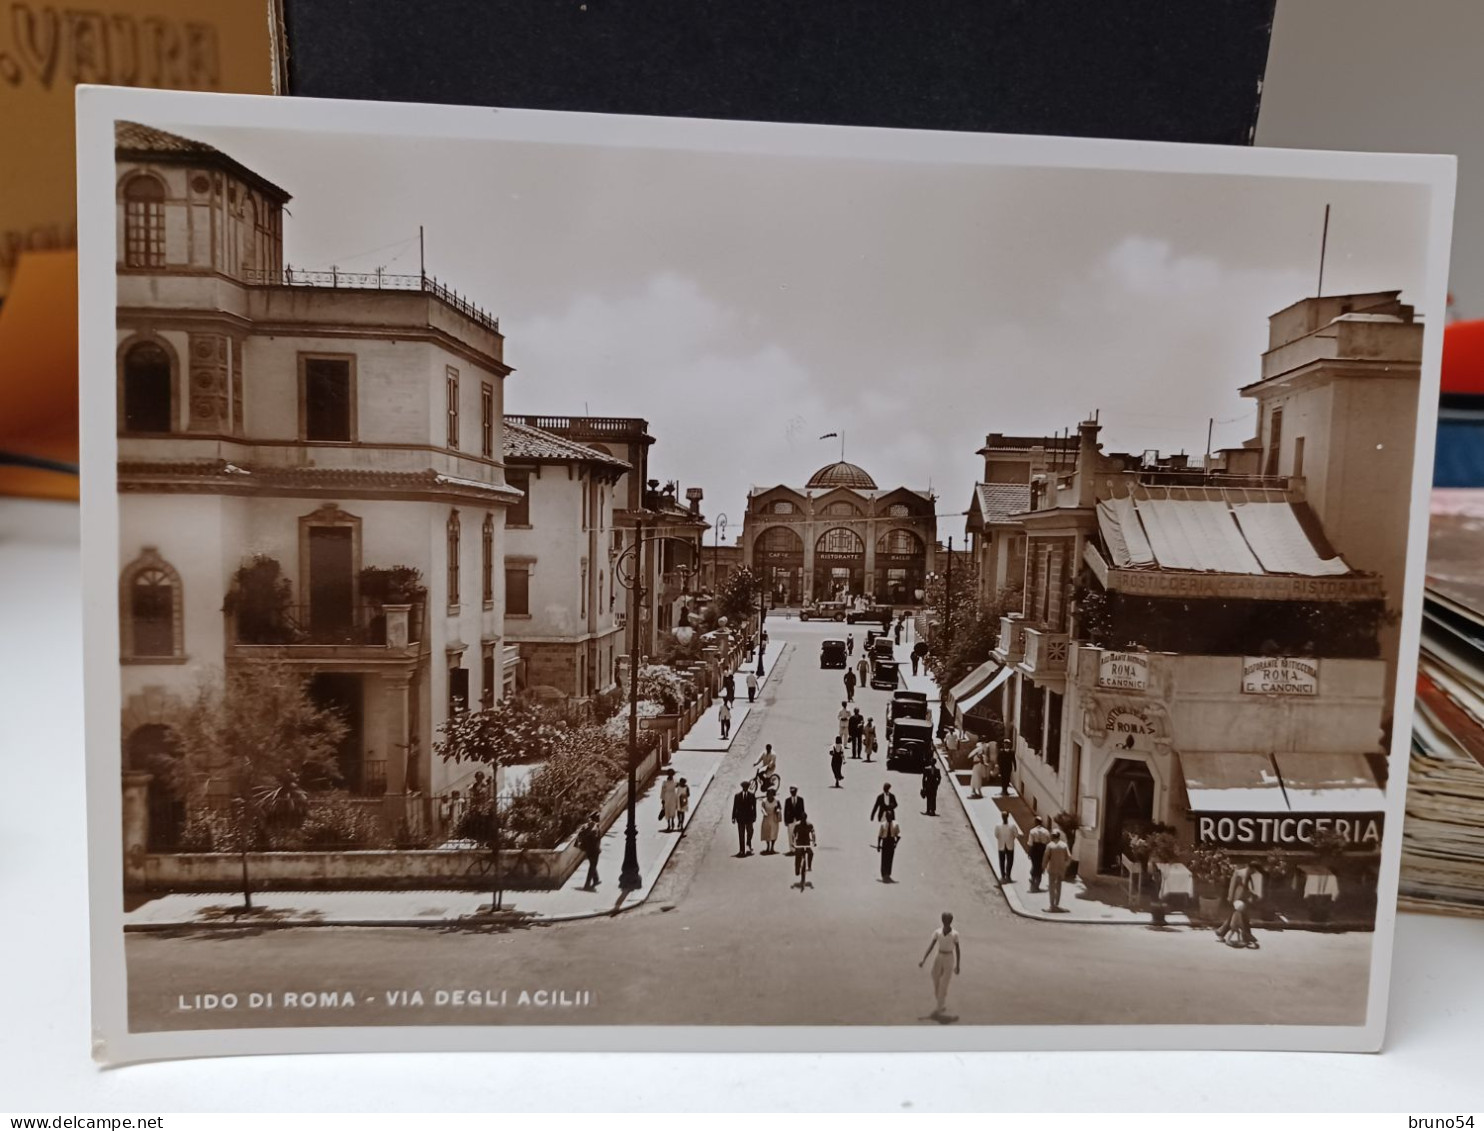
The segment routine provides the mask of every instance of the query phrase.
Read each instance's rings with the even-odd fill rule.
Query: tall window
[[[921,542],[912,532],[901,529],[896,529],[888,532],[879,539],[877,548],[878,552],[890,555],[910,555],[920,553],[923,548]]]
[[[582,529],[587,530],[591,524],[591,489],[590,482],[586,481],[581,478],[582,473],[579,469],[579,481],[582,503]]]
[[[506,567],[505,573],[506,591],[505,611],[507,615],[529,615],[530,611],[529,596],[530,570],[525,566]]]
[[[120,605],[122,654],[126,659],[152,660],[180,658],[183,640],[181,579],[176,571],[148,546],[139,558],[127,567],[121,579]]]
[[[353,379],[351,359],[346,357],[326,357],[306,356],[301,359],[304,440],[326,442],[347,442],[353,439]]]
[[[588,564],[585,560],[581,563],[580,574],[580,616],[586,618],[588,610],[588,590],[589,568]]]
[[[447,587],[448,593],[447,602],[451,607],[460,604],[460,545],[461,533],[458,511],[454,510],[450,515],[447,525]]]
[[[163,433],[173,431],[173,376],[170,356],[158,342],[142,341],[130,347],[124,356],[122,390],[124,430],[128,432],[149,433]]]
[[[481,391],[481,454],[486,458],[494,458],[494,386],[487,382],[482,384]]]
[[[834,528],[821,535],[816,544],[816,551],[833,554],[864,554],[865,550],[863,542],[854,532],[845,528]]]
[[[1304,470],[1305,438],[1301,436],[1294,439],[1293,460],[1290,474],[1295,477],[1303,477]]]
[[[522,492],[522,498],[507,510],[507,526],[530,526],[530,471],[507,469],[506,480],[508,485]]]
[[[1047,727],[1046,760],[1050,769],[1059,772],[1061,759],[1060,753],[1062,730],[1062,696],[1055,692],[1047,692]]]
[[[449,668],[449,702],[450,714],[461,713],[466,710],[469,704],[469,672],[467,668],[459,667]]]
[[[459,374],[456,368],[449,366],[446,370],[447,428],[447,446],[456,450],[459,446]]]
[[[493,582],[494,534],[494,517],[487,514],[483,522],[482,535],[482,600],[485,605],[492,604],[494,599]]]
[[[495,699],[495,668],[494,643],[484,643],[482,650],[481,677],[481,706],[487,709],[493,706]]]
[[[159,180],[149,176],[136,176],[127,182],[124,190],[125,264],[131,267],[159,267],[165,264],[164,186]]]
[[[1266,461],[1265,474],[1270,475],[1278,475],[1281,448],[1283,409],[1274,407],[1270,415],[1270,426]]]

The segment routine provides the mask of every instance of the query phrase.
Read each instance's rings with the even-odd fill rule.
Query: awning
[[[949,702],[955,704],[980,689],[992,679],[1001,667],[997,661],[988,660],[977,667],[961,680],[951,687],[945,699]]]
[[[1013,668],[1008,665],[1001,667],[991,680],[967,697],[961,700],[955,700],[955,711],[961,715],[967,715],[973,712],[975,707],[1006,682],[1013,672]]]
[[[1178,757],[1185,780],[1190,810],[1226,813],[1238,812],[1290,812],[1279,775],[1269,754],[1260,752],[1179,752]]]
[[[1376,812],[1386,810],[1386,800],[1364,755],[1357,752],[1320,753],[1282,752],[1273,754],[1291,809],[1296,812]]]

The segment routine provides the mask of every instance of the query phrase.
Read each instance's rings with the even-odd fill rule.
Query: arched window
[[[173,430],[174,407],[173,402],[173,369],[171,356],[159,342],[146,340],[135,343],[125,353],[122,364],[122,421],[124,431],[138,433],[166,433]]]
[[[845,528],[834,528],[821,535],[816,544],[816,551],[831,554],[864,555],[865,545],[857,534]]]
[[[847,501],[839,500],[828,504],[825,514],[835,516],[855,516],[860,513],[857,507]]]
[[[154,547],[146,547],[140,557],[126,568],[121,579],[120,605],[121,650],[124,659],[145,662],[183,659],[182,589],[180,575],[161,558]]]
[[[451,607],[460,604],[460,547],[461,533],[458,511],[452,510],[447,525],[447,602]]]
[[[802,554],[803,546],[800,538],[794,531],[784,526],[774,526],[766,530],[760,540],[760,546],[765,553],[791,553]]]
[[[129,179],[124,188],[125,264],[131,267],[159,267],[165,264],[164,202],[165,192],[163,184],[154,177],[141,175]]]
[[[784,500],[774,502],[771,506],[771,513],[783,515],[795,513],[795,506],[793,502]]]
[[[910,531],[903,529],[894,529],[878,538],[877,552],[889,555],[907,555],[922,554],[924,545],[919,538]]]
[[[888,515],[891,517],[908,517],[910,513],[909,507],[906,504],[898,503],[896,504],[891,504],[888,509]]]

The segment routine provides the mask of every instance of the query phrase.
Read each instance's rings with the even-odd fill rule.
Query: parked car
[[[839,602],[818,602],[802,607],[798,618],[802,621],[814,619],[841,622],[846,621],[846,606]]]
[[[872,666],[870,684],[873,689],[892,690],[898,686],[900,664],[895,660],[889,660],[877,659]]]
[[[886,731],[889,742],[892,736],[894,725],[898,719],[930,720],[929,704],[925,693],[905,690],[897,690],[887,708]]]
[[[934,756],[932,723],[928,720],[904,717],[898,720],[888,745],[886,766],[888,770],[899,770],[921,774]]]
[[[872,606],[862,609],[851,609],[846,616],[847,623],[869,622],[881,624],[883,627],[892,621],[892,609],[887,606]]]
[[[875,640],[870,642],[868,649],[868,654],[874,662],[879,661],[895,661],[895,647],[890,638],[883,636],[877,636]]]
[[[820,668],[846,668],[848,664],[848,655],[845,641],[840,639],[826,639],[821,643],[820,652]]]

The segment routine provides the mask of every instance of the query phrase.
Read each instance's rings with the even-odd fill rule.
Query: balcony
[[[1023,657],[1025,646],[1025,625],[1020,615],[1013,614],[1000,617],[1000,633],[995,651],[1004,663],[1018,663]]]
[[[270,651],[285,659],[390,659],[415,656],[425,637],[425,608],[423,604],[397,605],[364,602],[350,607],[339,605],[295,605],[286,607],[279,615],[244,618],[229,615],[227,637],[230,651],[241,659]]]
[[[1033,676],[1064,676],[1067,669],[1069,646],[1069,634],[1053,632],[1043,628],[1022,626],[1024,642],[1022,668]]]

